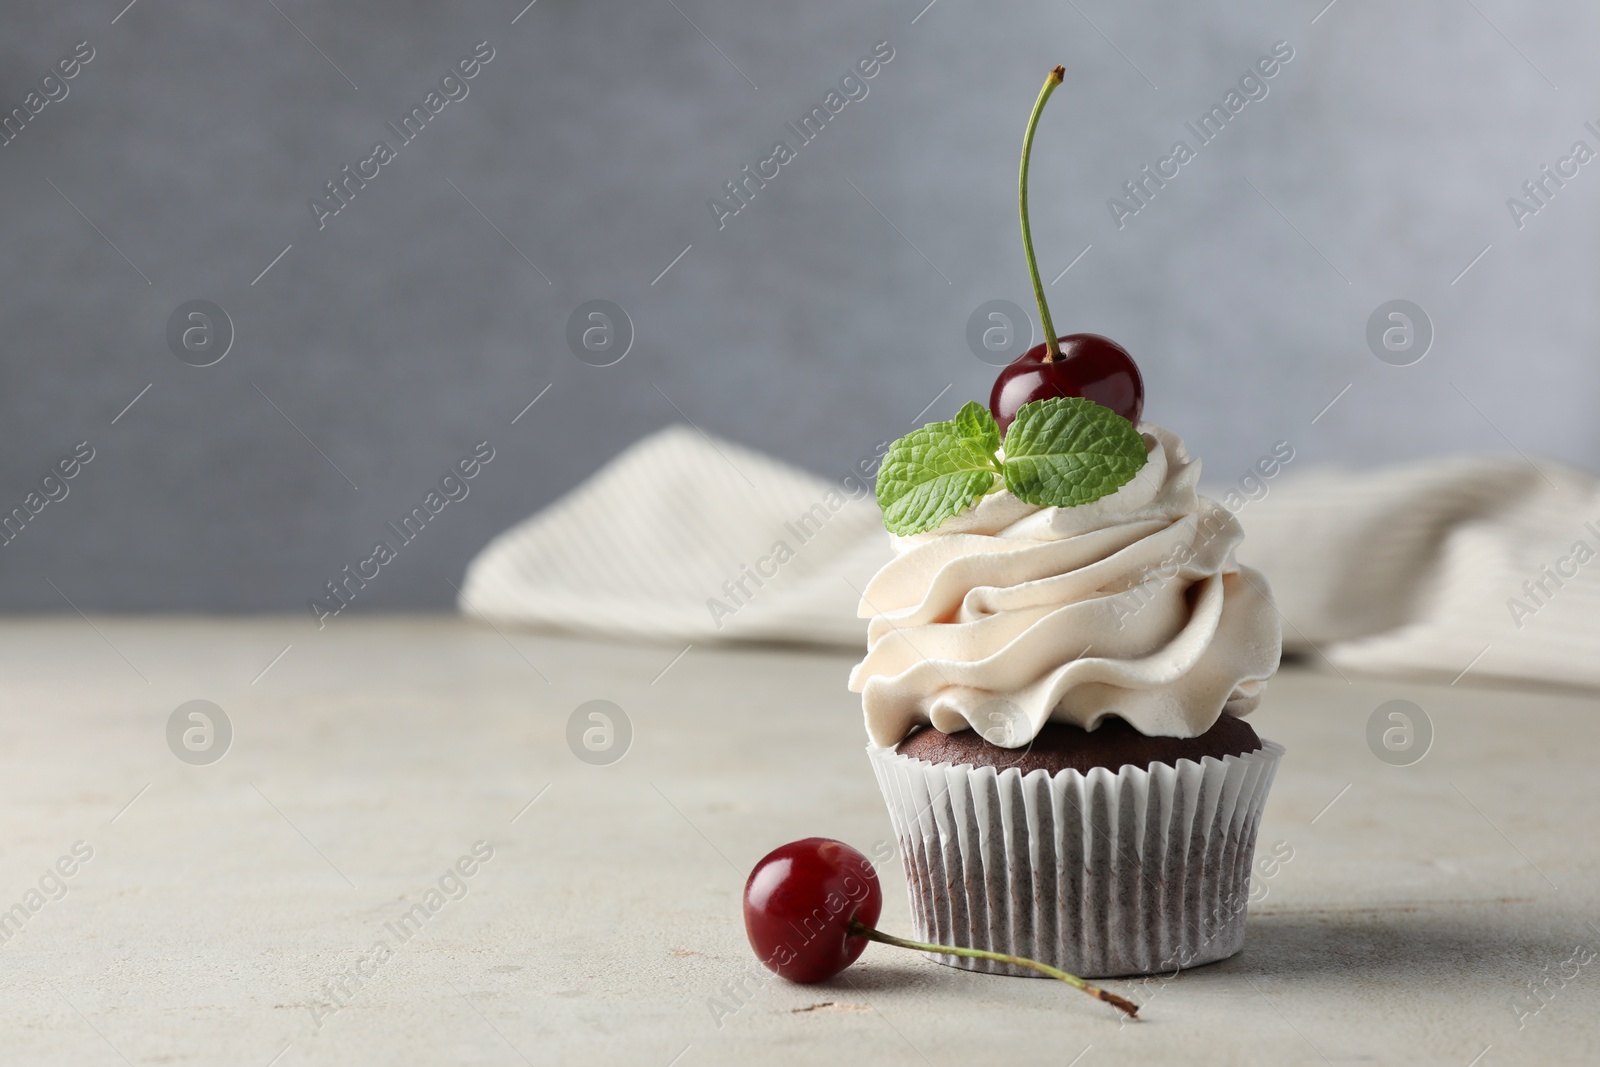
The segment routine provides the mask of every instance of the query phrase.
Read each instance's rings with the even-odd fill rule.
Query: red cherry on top
[[[865,855],[841,841],[813,837],[785,844],[762,858],[751,872],[744,891],[744,913],[747,935],[756,954],[769,969],[792,982],[807,984],[823,981],[851,965],[867,947],[868,939],[852,933],[852,920],[867,928],[875,926],[882,907],[882,893],[876,873]]]
[[[1137,424],[1142,413],[1144,390],[1141,374],[1130,355],[1118,343],[1097,334],[1079,333],[1060,337],[1061,358],[1047,361],[1047,346],[1039,344],[1002,369],[991,392],[990,409],[1003,434],[1021,407],[1027,403],[1052,397],[1082,397],[1101,405]]]

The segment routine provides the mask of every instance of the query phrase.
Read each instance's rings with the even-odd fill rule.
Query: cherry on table
[[[1142,413],[1144,390],[1141,372],[1127,351],[1111,339],[1091,333],[1076,333],[1059,338],[1060,356],[1053,359],[1045,343],[1035,346],[1001,370],[991,392],[990,409],[1003,434],[1024,404],[1052,397],[1082,397],[1107,408],[1137,425]]]
[[[764,963],[780,976],[801,984],[820,982],[846,968],[863,953],[868,939],[851,934],[852,920],[870,928],[877,922],[882,906],[881,887],[868,857],[841,841],[812,837],[778,847],[761,860],[751,872],[744,892],[744,917],[750,943]]]
[[[821,982],[844,970],[859,958],[869,940],[925,952],[991,960],[1030,968],[1065,982],[1135,1018],[1138,1006],[1064,971],[1027,958],[992,951],[936,945],[900,938],[874,929],[882,907],[882,891],[873,866],[864,854],[842,841],[815,837],[788,843],[770,852],[756,864],[745,885],[743,907],[747,936],[761,963],[782,977],[800,984]]]

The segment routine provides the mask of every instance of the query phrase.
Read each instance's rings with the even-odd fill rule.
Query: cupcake
[[[889,809],[905,866],[917,939],[1030,957],[1085,977],[1149,974],[1226,958],[1241,949],[1256,831],[1281,747],[1260,739],[1242,717],[1255,708],[1280,656],[1280,626],[1263,577],[1233,560],[1242,531],[1233,515],[1194,489],[1199,467],[1173,434],[1144,423],[1148,460],[1130,482],[1092,503],[1073,507],[1031,506],[1003,487],[929,532],[895,538],[896,555],[863,590],[860,613],[869,618],[868,653],[851,675],[850,688],[861,693],[872,762]],[[951,965],[1016,974],[1034,973],[984,961],[938,957]]]
[[[1143,377],[1121,346],[1092,334],[1055,337],[1027,234],[1026,177],[1034,123],[1062,72],[1058,66],[1044,86],[1023,143],[1023,241],[1048,340],[1003,368],[986,409],[970,402],[951,421],[931,424],[894,443],[881,469],[876,491],[896,553],[861,592],[859,614],[869,620],[867,654],[850,675],[850,688],[862,696],[870,757],[898,838],[918,940],[1027,956],[1086,978],[1152,974],[1224,959],[1242,948],[1252,860],[1262,809],[1283,748],[1259,737],[1242,718],[1256,708],[1281,655],[1281,628],[1264,577],[1234,560],[1242,529],[1231,512],[1196,491],[1200,468],[1176,434],[1142,421]],[[1005,963],[937,956],[949,965],[1000,973],[1033,974]]]

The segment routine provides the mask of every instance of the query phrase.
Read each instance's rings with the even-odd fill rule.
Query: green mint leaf
[[[958,412],[953,421],[956,428],[962,437],[992,457],[1000,448],[1001,440],[998,425],[987,407],[979,404],[975,401],[968,401]]]
[[[1148,459],[1144,440],[1129,420],[1091,401],[1076,397],[1056,397],[1024,404],[1009,428],[1005,440],[1004,480],[1007,489],[1019,499],[1037,506],[1078,506],[1112,493],[1131,480]]]
[[[999,484],[1000,468],[994,453],[998,445],[998,432],[991,417],[986,428],[975,403],[968,403],[953,421],[931,423],[892,443],[877,477],[876,495],[887,530],[900,536],[933,530],[946,519],[965,510]]]

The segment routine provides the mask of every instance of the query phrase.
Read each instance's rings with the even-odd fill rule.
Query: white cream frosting
[[[870,620],[867,654],[850,675],[850,690],[862,693],[867,730],[874,745],[895,745],[920,723],[951,733],[971,727],[1002,747],[1025,747],[1049,719],[1094,729],[1105,715],[1117,715],[1148,736],[1194,737],[1208,730],[1223,712],[1241,717],[1254,709],[1281,656],[1281,627],[1263,576],[1233,559],[1243,529],[1225,508],[1195,491],[1201,467],[1176,435],[1146,422],[1138,427],[1148,447],[1148,461],[1128,484],[1090,504],[1066,508],[1030,506],[1002,488],[928,533],[892,538],[897,556],[876,574],[863,593],[857,614]]]

